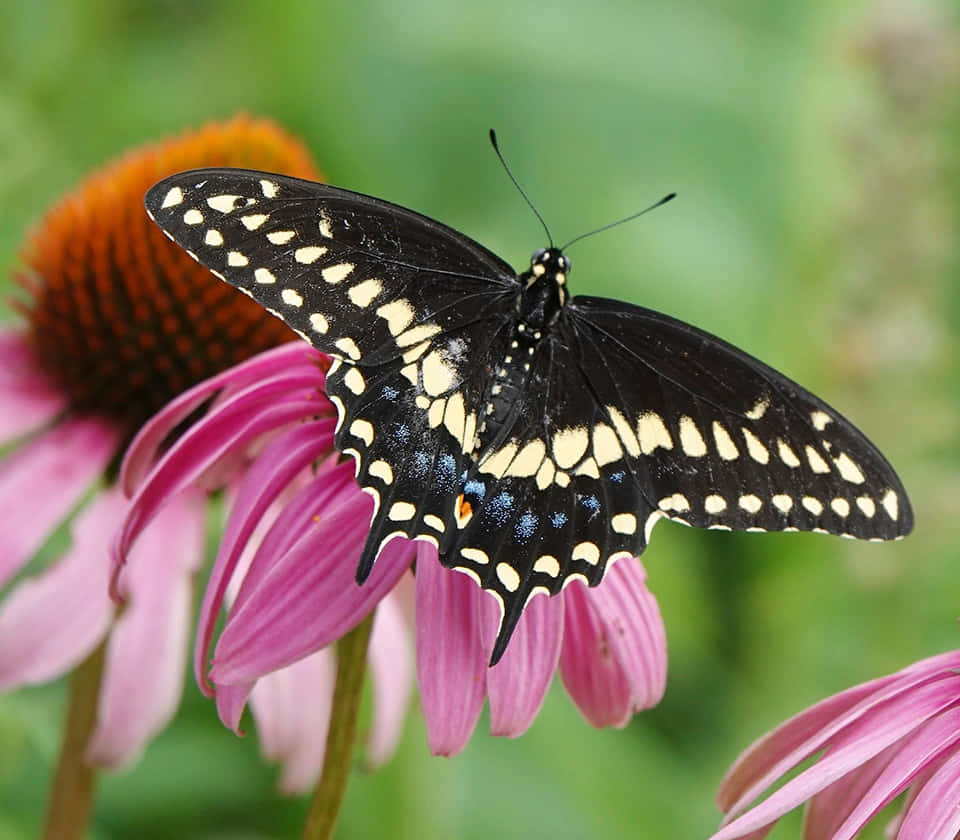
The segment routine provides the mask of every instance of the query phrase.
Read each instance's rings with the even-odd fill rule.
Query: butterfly
[[[327,393],[338,413],[336,447],[355,461],[357,482],[376,502],[356,578],[362,584],[383,547],[397,535],[435,544],[442,565],[465,573],[494,595],[503,610],[490,664],[499,661],[527,602],[538,593],[555,594],[574,579],[595,587],[614,561],[643,553],[656,522],[665,519],[701,528],[749,531],[813,531],[878,541],[902,537],[912,529],[913,514],[902,484],[882,454],[840,413],[780,373],[723,340],[673,318],[632,304],[590,296],[570,296],[568,256],[554,245],[536,251],[521,274],[477,242],[440,222],[384,200],[328,185],[258,171],[218,168],[183,172],[161,180],[146,193],[146,211],[165,233],[217,276],[251,296],[333,361],[327,376]]]

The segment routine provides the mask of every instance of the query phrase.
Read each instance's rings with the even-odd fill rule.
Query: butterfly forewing
[[[909,501],[894,471],[870,442],[836,411],[780,374],[721,340],[667,316],[616,301],[578,296],[566,304],[566,263],[557,249],[540,252],[523,276],[473,240],[427,217],[381,200],[328,186],[255,171],[212,169],[181,173],[156,184],[145,198],[148,212],[167,234],[223,279],[247,293],[334,360],[327,379],[329,396],[339,412],[336,446],[355,459],[358,483],[377,503],[357,576],[362,582],[383,546],[396,535],[428,540],[437,546],[442,564],[467,573],[500,599],[504,617],[491,661],[498,661],[528,600],[539,591],[554,595],[574,579],[596,586],[613,560],[643,552],[654,524],[663,517],[699,527],[742,530],[813,530],[869,539],[897,539],[913,527]]]

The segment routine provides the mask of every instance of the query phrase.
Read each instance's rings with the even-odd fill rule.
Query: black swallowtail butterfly
[[[701,528],[754,531],[814,531],[875,540],[900,538],[912,529],[913,515],[902,484],[884,457],[852,424],[818,398],[748,354],[688,324],[629,303],[568,294],[569,261],[560,248],[538,249],[522,274],[470,238],[434,220],[376,197],[274,174],[236,169],[201,169],[166,177],[146,194],[146,209],[166,234],[222,279],[243,290],[334,361],[327,378],[328,395],[340,414],[335,445],[355,459],[358,481],[376,505],[356,579],[365,581],[381,548],[397,534],[435,543],[443,565],[465,572],[500,599],[503,617],[491,664],[498,661],[528,600],[538,592],[554,594],[575,578],[595,586],[615,559],[643,553],[654,525],[661,517]]]

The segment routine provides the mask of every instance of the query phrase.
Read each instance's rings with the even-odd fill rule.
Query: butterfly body
[[[596,586],[613,561],[642,553],[655,523],[664,518],[699,527],[729,530],[808,530],[874,540],[899,538],[912,528],[912,512],[900,481],[878,450],[834,409],[776,371],[716,337],[660,313],[618,301],[568,294],[569,259],[553,246],[536,252],[527,270],[519,274],[481,245],[438,222],[388,202],[333,187],[260,172],[216,169],[180,173],[155,185],[145,203],[160,227],[218,275],[252,296],[334,360],[327,377],[327,393],[339,412],[336,446],[355,460],[358,483],[376,502],[369,535],[358,568],[358,581],[366,579],[382,547],[396,535],[433,542],[444,565],[467,574],[498,598],[504,614],[492,661],[499,659],[528,600],[538,593],[555,594],[575,579]]]

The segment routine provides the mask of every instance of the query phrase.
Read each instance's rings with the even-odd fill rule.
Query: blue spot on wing
[[[464,486],[463,491],[465,495],[471,495],[481,499],[485,496],[485,486],[482,481],[470,480]]]
[[[622,482],[625,476],[625,472],[621,470],[611,474],[610,479],[611,481],[618,484]]]
[[[556,528],[559,528],[568,522],[568,518],[566,514],[562,512],[555,512],[550,515],[551,524]]]
[[[382,388],[381,396],[385,399],[392,401],[396,400],[399,394],[398,390],[391,386],[387,385]]]
[[[520,517],[515,526],[515,533],[518,541],[524,542],[530,539],[536,532],[539,522],[539,518],[531,512],[527,512]]]
[[[485,512],[501,526],[504,525],[514,505],[514,498],[510,493],[502,492],[491,499],[485,508]]]
[[[419,451],[413,454],[412,463],[412,471],[416,476],[421,477],[426,474],[430,467],[432,459],[428,453],[424,451]]]
[[[436,466],[436,483],[439,488],[445,490],[449,490],[453,488],[456,478],[456,462],[453,456],[449,454],[444,454],[438,460]]]

